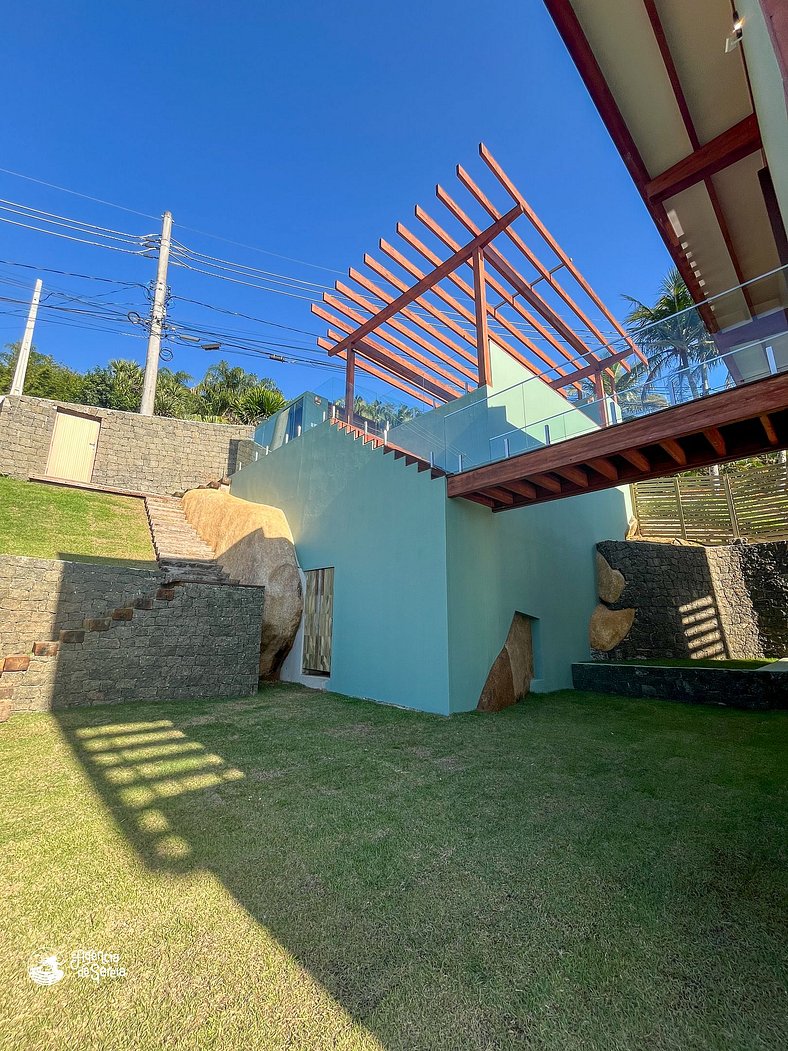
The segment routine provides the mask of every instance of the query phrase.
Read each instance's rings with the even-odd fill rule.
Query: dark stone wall
[[[700,704],[757,710],[788,709],[788,673],[753,670],[643,666],[591,662],[572,665],[574,689],[635,697],[671,700]]]
[[[625,588],[611,609],[636,609],[635,620],[627,637],[608,653],[595,655],[613,660],[663,657],[736,658],[788,655],[788,542],[707,547],[682,546],[636,541],[603,541],[596,546],[600,554],[625,577]]]
[[[45,474],[56,413],[61,408],[97,418],[101,420],[92,483],[138,492],[169,494],[186,490],[233,473],[238,469],[239,447],[250,440],[255,428],[248,425],[215,424],[166,418],[57,402],[37,398],[8,396],[0,400],[0,474],[24,479]]]

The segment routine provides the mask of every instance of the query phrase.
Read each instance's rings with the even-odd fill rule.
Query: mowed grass
[[[448,720],[278,684],[248,700],[119,706],[14,717],[0,732],[4,801],[0,816],[0,977],[0,1047],[135,1049],[436,1049],[600,1049],[782,1049],[788,1046],[784,962],[787,715],[701,708],[568,692],[534,697],[498,716],[471,714]],[[70,973],[52,988],[37,988],[26,975],[27,958],[42,945],[66,961],[77,947],[119,952],[129,975],[97,984]]]
[[[148,568],[156,563],[142,499],[122,497],[0,477],[0,554],[45,558],[59,558],[69,561],[106,562]]]

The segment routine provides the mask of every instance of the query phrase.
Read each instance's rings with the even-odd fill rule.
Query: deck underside
[[[490,464],[450,476],[447,481],[448,496],[466,498],[500,511],[591,492],[788,447],[788,375],[782,374],[741,386],[696,401]]]

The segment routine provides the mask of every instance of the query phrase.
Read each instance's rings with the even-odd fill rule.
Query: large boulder
[[[243,584],[264,586],[265,594],[260,657],[260,677],[267,679],[277,678],[282,664],[291,648],[302,617],[303,602],[299,571],[291,532],[285,515],[280,509],[243,500],[231,495],[226,490],[194,489],[183,496],[183,507],[187,518],[205,542],[214,549],[218,560],[229,576]]]
[[[626,580],[620,571],[612,568],[604,556],[597,550],[596,555],[596,572],[597,588],[599,597],[604,603],[613,604],[618,601],[626,585]]]
[[[489,712],[497,712],[516,703],[529,693],[533,673],[533,654],[530,618],[516,611],[504,645],[493,664],[481,693],[477,706],[477,710]]]
[[[636,609],[627,609],[613,610],[602,604],[598,604],[592,614],[589,627],[589,636],[591,648],[603,652],[607,652],[615,648],[628,634],[634,622]]]

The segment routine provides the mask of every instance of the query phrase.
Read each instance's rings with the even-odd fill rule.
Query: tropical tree
[[[648,383],[645,377],[645,365],[635,364],[628,370],[619,362],[615,362],[602,375],[602,384],[605,394],[618,405],[623,419],[630,419],[668,406],[668,400],[662,395],[649,389]],[[593,380],[589,378],[581,381],[582,390],[573,399],[582,405],[597,398],[597,392]]]
[[[709,389],[709,369],[718,359],[718,352],[708,332],[683,279],[678,269],[672,268],[661,283],[655,303],[651,307],[630,296],[623,297],[633,306],[626,318],[629,333],[649,360],[645,370],[645,384],[650,384],[675,372],[679,390],[686,383],[695,399]]]
[[[244,390],[237,398],[234,408],[234,413],[240,423],[258,423],[276,413],[286,404],[286,400],[279,390],[260,382]]]
[[[79,399],[82,378],[79,373],[55,361],[52,357],[39,353],[33,346],[30,353],[24,386],[24,394],[35,397],[72,402]],[[21,343],[16,342],[8,345],[4,351],[0,353],[0,395],[9,392]]]

